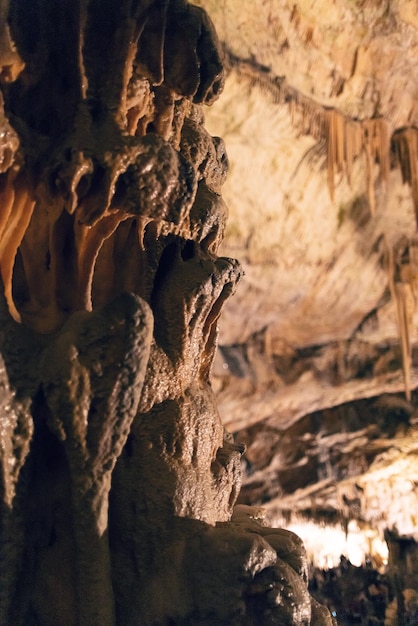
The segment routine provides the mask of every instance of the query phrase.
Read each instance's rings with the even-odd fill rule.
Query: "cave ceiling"
[[[241,260],[246,275],[224,311],[213,377],[223,421],[247,447],[242,503],[263,505],[279,518],[287,515],[350,520],[381,533],[387,527],[418,538],[418,428],[415,391],[418,385],[418,235],[418,14],[415,0],[263,0],[199,0],[215,24],[224,52],[228,72],[223,96],[205,113],[208,131],[225,139],[231,170],[222,192],[230,211],[222,254]]]

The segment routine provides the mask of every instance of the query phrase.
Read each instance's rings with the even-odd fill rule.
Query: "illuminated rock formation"
[[[220,311],[242,274],[238,263],[215,255],[222,239],[227,212],[219,193],[228,168],[223,142],[205,132],[201,104],[211,104],[223,86],[223,71],[216,34],[206,13],[182,0],[152,1],[12,2],[1,4],[0,73],[4,103],[1,122],[0,234],[0,269],[4,290],[0,308],[1,397],[0,625],[66,625],[220,625],[247,624],[332,625],[331,615],[308,595],[306,555],[299,539],[290,532],[267,528],[251,509],[232,511],[240,488],[240,457],[244,449],[223,427],[210,383]]]
[[[371,0],[267,0],[256,7],[250,0],[198,1],[212,16],[225,53],[228,68],[223,96],[210,110],[206,119],[207,129],[225,138],[232,167],[222,193],[231,211],[221,253],[239,257],[246,273],[235,296],[225,306],[214,373],[219,407],[228,428],[247,445],[240,503],[266,507],[277,520],[292,521],[302,533],[303,522],[317,520],[309,548],[322,560],[319,537],[320,525],[329,524],[324,533],[325,546],[337,561],[349,548],[343,531],[360,540],[363,560],[370,549],[377,561],[387,556],[383,530],[396,526],[399,535],[418,541],[417,452],[418,319],[417,278],[417,201],[418,29],[415,4],[409,0],[378,2]],[[305,540],[313,526],[307,525]]]

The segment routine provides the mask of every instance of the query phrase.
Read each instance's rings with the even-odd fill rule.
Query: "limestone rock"
[[[226,210],[219,193],[229,167],[224,144],[205,130],[201,105],[213,103],[225,83],[221,49],[212,23],[205,11],[183,0],[102,2],[92,0],[53,5],[47,0],[28,5],[13,0],[0,6],[0,75],[5,107],[1,117],[0,210],[0,270],[2,281],[0,349],[0,488],[0,624],[87,625],[247,624],[283,620],[291,626],[308,626],[318,613],[308,591],[304,551],[295,536],[253,524],[249,529],[229,520],[241,486],[241,456],[245,448],[225,429],[218,412],[210,375],[217,344],[219,315],[243,273],[238,260],[216,256],[225,230]],[[226,592],[233,601],[219,601]]]
[[[229,149],[230,173],[223,192],[231,212],[222,251],[241,260],[245,274],[236,295],[225,308],[215,366],[215,383],[223,422],[247,445],[240,503],[267,508],[282,523],[309,518],[334,525],[356,523],[382,543],[385,526],[416,537],[417,515],[415,452],[408,452],[415,439],[417,315],[416,280],[417,151],[416,146],[417,105],[416,78],[417,25],[409,1],[382,3],[359,1],[316,2],[271,0],[256,6],[248,2],[199,0],[214,18],[225,56],[227,71],[224,96],[206,115],[208,130],[222,135]],[[372,549],[377,560],[382,556]]]

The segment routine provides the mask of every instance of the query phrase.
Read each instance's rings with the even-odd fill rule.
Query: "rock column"
[[[0,74],[2,88],[0,190],[0,272],[3,285],[0,338],[0,452],[1,456],[0,585],[0,625],[85,626],[283,624],[331,624],[330,616],[308,596],[304,548],[290,532],[268,529],[247,510],[230,520],[240,485],[240,457],[244,450],[222,426],[209,380],[216,344],[218,319],[224,302],[233,292],[242,272],[237,261],[217,256],[227,213],[219,192],[228,170],[224,143],[204,130],[202,105],[212,103],[223,87],[223,70],[217,37],[206,13],[182,0],[69,0],[62,2],[13,0],[1,3]]]

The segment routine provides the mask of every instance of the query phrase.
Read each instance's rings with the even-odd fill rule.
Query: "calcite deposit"
[[[225,306],[214,372],[220,411],[228,428],[247,445],[240,503],[268,508],[275,521],[301,532],[311,558],[320,569],[335,566],[326,580],[328,589],[345,568],[339,568],[341,552],[357,567],[371,563],[388,577],[395,561],[389,554],[384,529],[393,530],[401,543],[418,541],[417,456],[417,232],[416,211],[418,35],[416,3],[406,0],[379,2],[371,0],[266,0],[262,3],[202,0],[198,3],[210,12],[220,37],[228,69],[223,96],[205,116],[208,129],[225,137],[232,169],[222,192],[231,211],[221,252],[241,259],[245,274],[235,297]],[[417,620],[410,601],[407,615],[402,613],[409,584],[399,564],[386,604],[394,602],[399,623]],[[342,622],[367,624],[371,617],[347,606],[340,610]],[[349,569],[349,580],[357,574]]]
[[[241,483],[240,459],[245,447],[223,427],[210,381],[222,308],[243,273],[237,260],[216,256],[225,228],[226,208],[219,193],[229,167],[223,142],[205,131],[202,106],[216,100],[225,81],[220,48],[212,23],[204,11],[182,0],[49,2],[27,3],[13,0],[1,3],[0,76],[4,106],[1,113],[0,222],[0,270],[3,286],[0,305],[0,463],[0,625],[119,626],[277,624],[324,626],[333,624],[331,614],[309,595],[306,556],[302,543],[292,532],[269,528],[249,509],[233,511]]]

